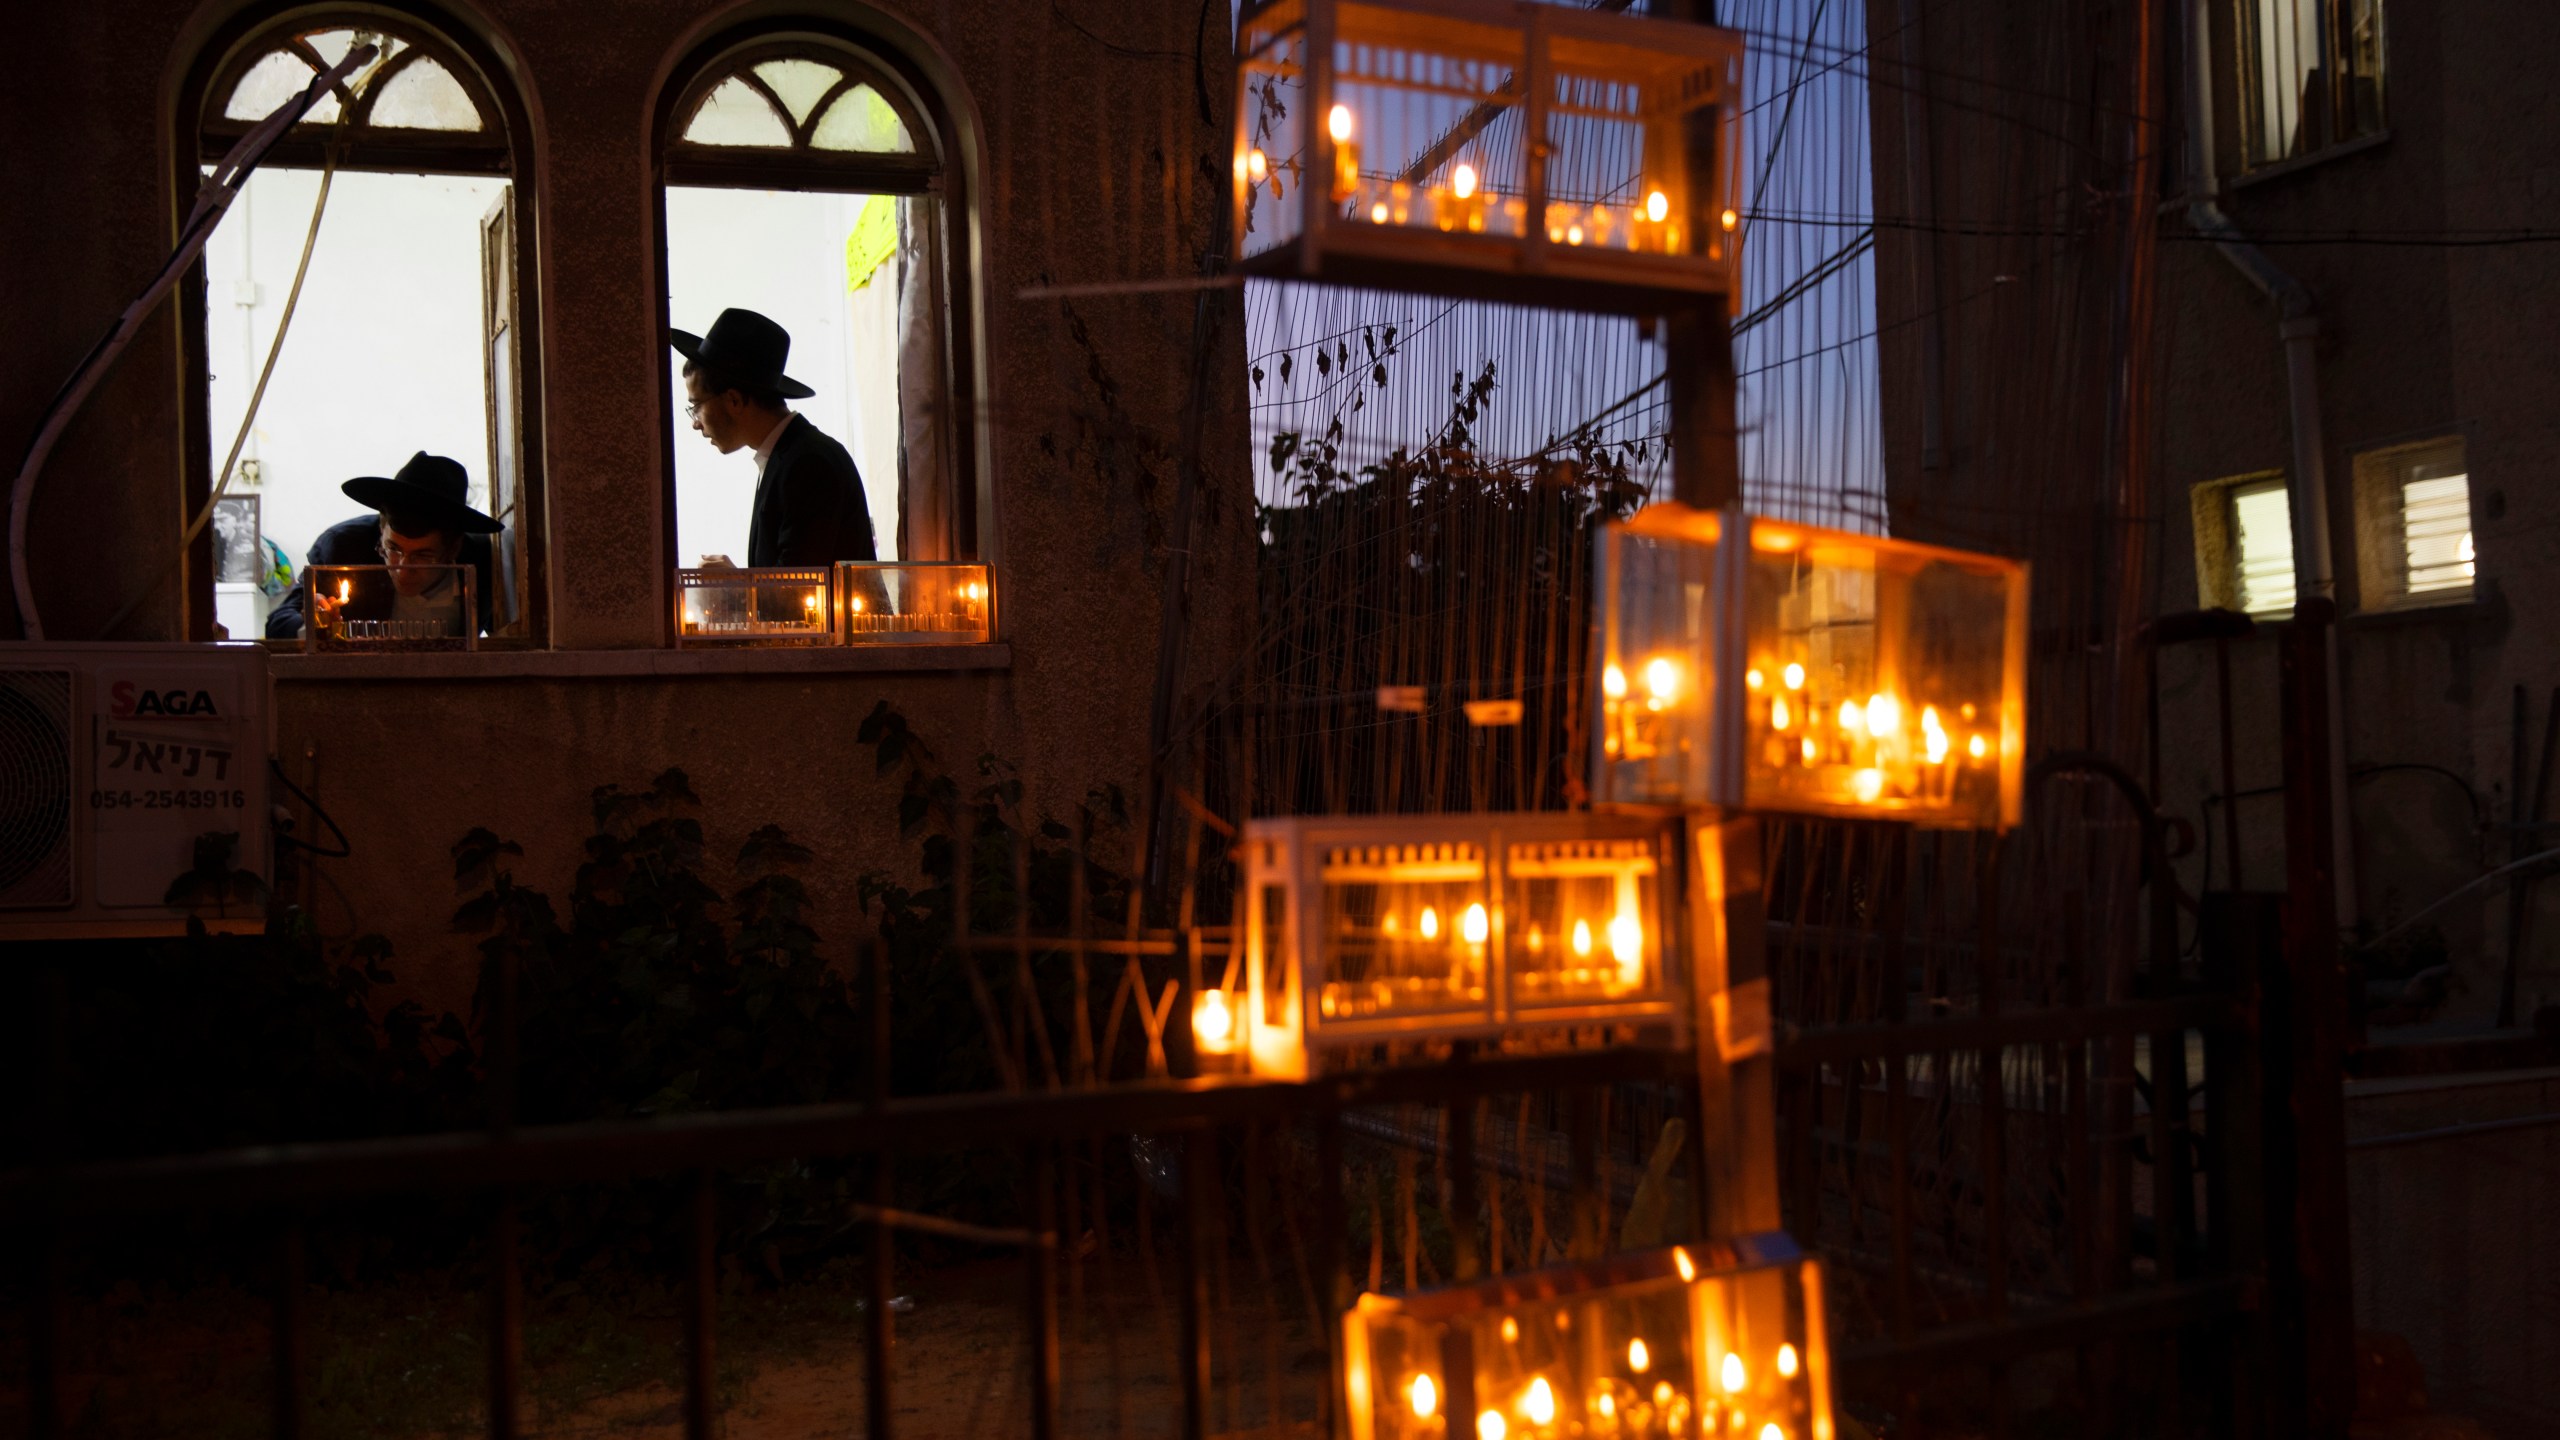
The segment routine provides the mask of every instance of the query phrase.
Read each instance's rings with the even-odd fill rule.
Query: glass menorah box
[[[1269,0],[1242,13],[1234,171],[1236,259],[1245,273],[1592,309],[1658,313],[1668,292],[1735,294],[1742,46],[1739,33],[1690,23],[1512,0]]]
[[[2022,785],[2029,570],[2023,562],[1909,542],[1659,503],[1602,530],[1597,561],[1602,605],[1595,617],[1592,786],[1595,801],[1900,819],[1937,827],[2005,829],[2017,823]]]
[[[313,565],[305,569],[303,649],[311,653],[398,653],[474,651],[478,634],[477,573],[471,564],[403,566],[378,565]]]
[[[1345,1410],[1353,1440],[1594,1440],[1600,1437],[1743,1437],[1747,1440],[1834,1440],[1821,1270],[1784,1233],[1773,1232],[1732,1241],[1632,1252],[1406,1296],[1363,1294],[1343,1318]]]
[[[1677,963],[1681,837],[1677,822],[1657,817],[1570,812],[1265,819],[1249,823],[1245,839],[1247,890],[1245,992],[1193,1012],[1204,1055],[1236,1053],[1259,1075],[1304,1076],[1335,1052],[1385,1042],[1499,1038],[1517,1032],[1633,1027],[1636,1037],[1678,1040],[1686,1031],[1686,997]]]
[[[679,648],[714,646],[782,648],[835,644],[829,569],[822,567],[709,568],[677,570],[675,589],[676,642]]]
[[[982,643],[992,639],[994,598],[989,566],[966,562],[839,562],[835,571],[836,626],[845,643],[852,645],[939,643]]]

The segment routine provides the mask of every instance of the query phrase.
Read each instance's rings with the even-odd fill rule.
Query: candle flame
[[[1249,177],[1254,183],[1261,183],[1268,175],[1268,159],[1264,151],[1257,147],[1250,150],[1246,158],[1246,170]]]
[[[1862,727],[1864,720],[1863,711],[1856,701],[1842,701],[1838,709],[1836,718],[1839,729],[1848,732],[1854,732]]]
[[[1436,939],[1440,929],[1440,922],[1436,908],[1427,905],[1422,911],[1419,920],[1420,934],[1425,941]]]
[[[1872,736],[1881,739],[1898,731],[1900,720],[1899,700],[1892,695],[1879,693],[1870,697],[1865,711],[1867,728]]]
[[[1480,1440],[1503,1440],[1507,1433],[1507,1426],[1502,1416],[1496,1411],[1488,1409],[1478,1416],[1476,1430]]]
[[[1571,945],[1574,952],[1578,957],[1588,957],[1591,953],[1593,937],[1587,920],[1576,920],[1571,938]]]
[[[1585,239],[1585,230],[1579,223],[1567,227],[1566,236],[1567,243],[1577,246],[1582,245]]]
[[[1679,682],[1678,666],[1668,657],[1657,657],[1648,662],[1645,671],[1645,679],[1648,690],[1653,697],[1667,702],[1676,694]]]
[[[1352,113],[1346,105],[1336,104],[1329,110],[1327,126],[1330,136],[1337,143],[1347,142],[1352,137]]]
[[[1872,803],[1880,797],[1883,787],[1884,777],[1882,771],[1874,768],[1861,768],[1852,775],[1852,787],[1854,795],[1861,803]]]
[[[1472,903],[1463,914],[1461,924],[1462,937],[1468,944],[1485,944],[1489,938],[1489,918],[1485,906],[1480,903]]]
[[[1652,1397],[1656,1406],[1666,1406],[1673,1397],[1674,1392],[1672,1387],[1668,1381],[1659,1381],[1655,1386],[1652,1392]]]
[[[1749,690],[1756,692],[1762,690],[1765,684],[1765,678],[1762,671],[1755,666],[1746,672],[1746,685]]]
[[[1722,228],[1729,233],[1738,227],[1738,212],[1728,207],[1720,216]]]
[[[865,603],[862,597],[854,596],[851,600],[851,607],[854,613],[862,613],[865,608]]]
[[[1792,1343],[1782,1343],[1776,1354],[1775,1361],[1777,1370],[1781,1377],[1792,1378],[1799,1372],[1799,1355]]]
[[[1451,169],[1451,191],[1456,198],[1462,200],[1471,198],[1478,188],[1479,176],[1473,166],[1462,161]]]
[[[1643,942],[1642,925],[1633,914],[1620,914],[1609,922],[1608,929],[1611,951],[1623,969],[1633,970],[1641,964]]]
[[[1791,710],[1786,700],[1781,697],[1773,700],[1771,710],[1771,720],[1772,728],[1779,731],[1786,731],[1792,723]]]
[[[1744,1389],[1747,1383],[1747,1373],[1743,1360],[1737,1353],[1728,1351],[1721,1362],[1720,1381],[1724,1389],[1730,1393],[1738,1393]]]
[[[1676,1268],[1684,1282],[1694,1281],[1696,1277],[1695,1265],[1684,1248],[1675,1248],[1673,1254]]]
[[[1553,1423],[1556,1409],[1552,1389],[1545,1377],[1541,1376],[1533,1379],[1523,1396],[1521,1403],[1522,1412],[1535,1424],[1543,1426]]]
[[[1224,989],[1209,989],[1200,993],[1193,1019],[1196,1037],[1201,1041],[1204,1049],[1222,1049],[1233,1035],[1233,1017]]]
[[[1628,692],[1628,682],[1623,670],[1614,663],[1605,666],[1603,676],[1603,689],[1606,696],[1612,699],[1623,698]]]
[[[1647,195],[1645,202],[1645,214],[1649,220],[1659,223],[1667,217],[1669,206],[1668,198],[1662,190],[1656,188]]]
[[[1975,733],[1968,742],[1968,754],[1975,760],[1983,759],[1987,753],[1987,746],[1984,736]]]
[[[1759,1440],[1786,1440],[1785,1432],[1782,1426],[1773,1421],[1764,1425],[1759,1435]]]
[[[1595,1404],[1596,1412],[1604,1419],[1613,1417],[1616,1409],[1613,1397],[1606,1391],[1597,1396]]]
[[[1373,224],[1386,224],[1389,213],[1388,205],[1382,200],[1373,204],[1370,213],[1370,217]]]
[[[1628,1349],[1628,1363],[1631,1370],[1641,1374],[1650,1368],[1650,1353],[1645,1343],[1640,1337],[1630,1341]]]
[[[1799,663],[1790,663],[1784,668],[1783,677],[1786,688],[1792,691],[1803,689],[1806,677],[1804,667]]]
[[[1501,1327],[1502,1340],[1506,1343],[1513,1343],[1517,1341],[1519,1330],[1517,1321],[1515,1317],[1506,1316],[1503,1320]]]
[[[1415,1376],[1408,1389],[1409,1405],[1417,1418],[1428,1419],[1435,1413],[1438,1402],[1437,1387],[1431,1376],[1425,1372]]]

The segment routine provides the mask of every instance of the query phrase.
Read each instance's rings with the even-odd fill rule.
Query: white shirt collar
[[[794,417],[795,413],[785,407],[782,420],[775,425],[754,448],[754,456],[760,477],[764,472],[779,437]]]

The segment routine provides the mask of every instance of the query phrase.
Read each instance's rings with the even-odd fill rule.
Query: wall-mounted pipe
[[[2292,444],[2292,508],[2297,597],[2335,600],[2335,578],[2319,399],[2316,345],[2320,331],[2314,299],[2305,285],[2255,246],[2219,206],[2213,127],[2210,0],[2187,0],[2186,155],[2187,220],[2252,284],[2276,304],[2285,356]],[[2358,917],[2354,825],[2350,799],[2338,627],[2328,627],[2326,676],[2333,848],[2332,866],[2339,923],[2350,924]]]

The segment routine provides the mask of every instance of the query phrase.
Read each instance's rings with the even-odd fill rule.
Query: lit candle
[[[1630,982],[1640,970],[1642,957],[1642,926],[1633,914],[1620,914],[1611,921],[1608,928],[1612,953],[1623,971],[1629,972]]]
[[[1334,145],[1335,157],[1334,199],[1338,202],[1346,200],[1357,191],[1359,183],[1358,148],[1353,141],[1353,116],[1347,105],[1334,104],[1328,113],[1327,128]]]
[[[1640,1337],[1631,1340],[1628,1349],[1628,1362],[1630,1370],[1636,1373],[1643,1373],[1649,1369],[1650,1357],[1648,1347]]]
[[[1790,663],[1784,668],[1783,677],[1786,688],[1791,691],[1802,690],[1806,679],[1804,667],[1798,663]]]
[[[1591,954],[1593,941],[1592,932],[1587,920],[1579,920],[1575,922],[1571,938],[1571,946],[1576,956],[1586,958]]]
[[[1489,1409],[1480,1413],[1475,1427],[1480,1440],[1505,1440],[1508,1426],[1499,1412]]]
[[[1852,777],[1852,789],[1856,799],[1862,803],[1872,803],[1880,797],[1883,788],[1884,776],[1880,770],[1873,768],[1862,768],[1855,771]]]
[[[1786,731],[1792,723],[1792,715],[1787,701],[1782,697],[1772,700],[1771,723],[1774,730]]]
[[[1670,702],[1676,694],[1679,683],[1679,671],[1675,662],[1666,657],[1657,657],[1648,662],[1645,671],[1646,684],[1653,701],[1653,708],[1660,708]]]
[[[1246,173],[1250,181],[1255,184],[1260,184],[1267,178],[1269,170],[1268,159],[1264,151],[1257,147],[1249,150],[1245,163]]]
[[[1625,672],[1613,662],[1604,668],[1603,679],[1604,695],[1611,699],[1622,699],[1628,692],[1628,682]]]
[[[1798,1372],[1800,1362],[1798,1353],[1792,1343],[1782,1343],[1776,1354],[1775,1365],[1780,1377],[1792,1379]]]
[[[1435,907],[1425,906],[1419,918],[1419,928],[1422,938],[1427,941],[1436,939],[1440,929],[1440,921]]]
[[[1719,1379],[1724,1389],[1729,1393],[1738,1393],[1744,1389],[1747,1383],[1747,1374],[1745,1365],[1738,1353],[1728,1351],[1722,1360]]]
[[[1971,758],[1978,761],[1985,758],[1988,749],[1984,735],[1976,734],[1970,737],[1968,744],[1968,752]]]
[[[1522,1398],[1520,1406],[1522,1412],[1532,1423],[1543,1426],[1553,1423],[1556,1409],[1551,1387],[1545,1377],[1541,1376],[1533,1379]]]
[[[1485,906],[1480,903],[1472,903],[1462,915],[1462,938],[1471,945],[1483,945],[1489,940],[1489,917]],[[1506,1328],[1517,1330],[1507,1319]]]
[[[1738,215],[1735,210],[1728,208],[1722,212],[1721,219],[1722,228],[1729,233],[1738,227]]]
[[[1227,1054],[1234,1048],[1235,1030],[1233,1013],[1224,988],[1203,989],[1195,996],[1193,1026],[1199,1050],[1205,1054]]]
[[[1863,726],[1863,711],[1856,701],[1842,701],[1838,709],[1836,718],[1839,729],[1852,735]]]
[[[1428,1373],[1415,1375],[1408,1389],[1408,1401],[1414,1415],[1419,1419],[1428,1419],[1436,1412],[1438,1397],[1436,1384]]]
[[[1684,1248],[1675,1248],[1673,1252],[1676,1267],[1682,1280],[1686,1282],[1694,1281],[1696,1277],[1695,1265]]]
[[[1516,1343],[1519,1335],[1519,1329],[1516,1318],[1507,1316],[1502,1320],[1501,1331],[1502,1340],[1506,1343]]]
[[[1879,693],[1871,696],[1865,710],[1866,723],[1869,733],[1876,738],[1881,739],[1898,731],[1900,715],[1898,698],[1888,694]]]

